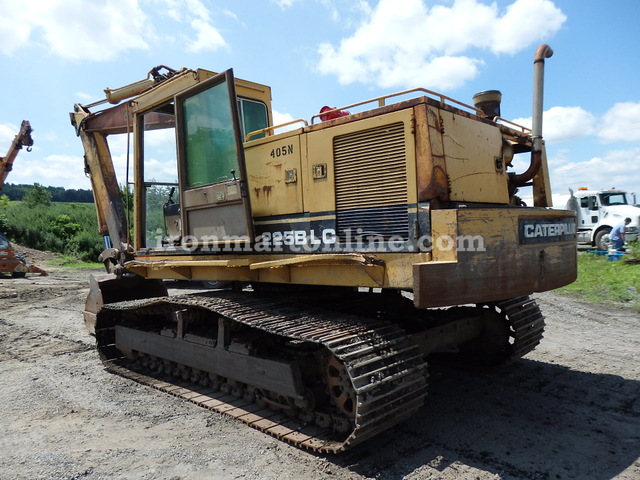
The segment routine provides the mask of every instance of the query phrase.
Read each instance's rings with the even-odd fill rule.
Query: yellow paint
[[[247,144],[245,148],[245,155],[248,180],[248,188],[254,217],[259,217],[299,213],[303,212],[302,184],[303,180],[299,174],[295,182],[287,182],[287,171],[301,171],[301,158],[300,135],[293,134],[283,134]]]
[[[454,209],[444,209],[442,210],[431,210],[431,219],[432,255],[434,261],[443,262],[455,262],[457,259],[457,251],[456,244],[458,236],[458,210]]]
[[[502,136],[500,130],[494,126],[440,109],[440,116],[442,124],[442,136],[447,172],[451,191],[450,199],[454,201],[466,201],[509,204],[509,198],[507,188],[507,176],[505,166],[500,171],[496,167],[496,159],[502,157]]]

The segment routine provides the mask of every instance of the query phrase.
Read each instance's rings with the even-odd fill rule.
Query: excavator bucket
[[[46,271],[34,265],[20,265],[16,268],[15,272],[33,273],[37,273],[41,275],[39,276],[46,276],[48,275]]]
[[[126,275],[119,278],[114,274],[109,273],[100,275],[91,275],[90,280],[90,291],[85,304],[84,315],[85,323],[90,333],[95,334],[97,314],[104,305],[113,303],[123,301],[165,296],[168,294],[166,286],[162,280],[152,279],[148,279],[135,275]]]

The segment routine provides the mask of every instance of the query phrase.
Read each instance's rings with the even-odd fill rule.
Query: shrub
[[[63,214],[56,217],[56,219],[51,222],[51,231],[60,237],[64,240],[68,240],[76,234],[81,230],[81,226],[77,223],[72,222],[72,220],[70,216],[66,214]]]
[[[25,202],[11,202],[0,212],[0,226],[12,241],[32,248],[73,255],[85,261],[96,261],[100,252],[104,249],[101,237],[98,233],[97,222],[93,204],[52,203],[48,206],[42,204],[30,206]]]
[[[87,262],[97,262],[100,254],[104,249],[104,245],[102,241],[101,237],[84,233],[79,233],[73,237],[68,246],[70,253],[72,253],[81,260]]]
[[[51,193],[46,189],[37,183],[35,183],[33,189],[25,196],[23,200],[29,207],[33,208],[40,205],[44,206],[48,206],[52,204],[51,197]]]

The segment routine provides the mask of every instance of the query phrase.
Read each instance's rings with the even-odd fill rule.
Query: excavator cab
[[[209,242],[215,244],[233,239],[239,242],[252,241],[254,237],[250,203],[246,185],[246,170],[239,110],[236,106],[236,95],[232,70],[228,70],[176,95],[175,99],[177,130],[179,177],[182,188],[180,192],[182,224],[182,234],[189,237],[191,246],[201,246]]]
[[[146,188],[153,186],[170,187],[169,199],[163,206],[164,228],[163,246],[178,246],[186,243],[190,248],[209,247],[223,243],[232,247],[239,243],[253,242],[254,236],[250,199],[247,194],[246,167],[242,142],[247,133],[268,127],[268,112],[265,103],[252,99],[237,97],[233,72],[228,70],[176,95],[173,101],[164,108],[164,115],[170,115],[172,120],[163,122],[175,129],[177,160],[175,176],[180,179],[177,185],[153,181],[145,181]],[[146,214],[148,219],[156,219],[157,213],[152,211],[154,203],[146,192]],[[152,135],[151,123],[147,121],[145,113],[144,136]],[[154,225],[148,221],[147,234],[152,233]],[[173,199],[179,188],[177,204]],[[153,247],[152,243],[147,239],[146,246]]]
[[[267,105],[262,101],[237,95],[232,69],[198,83],[175,94],[171,100],[136,112],[133,119],[136,145],[134,193],[136,207],[135,250],[142,248],[158,253],[167,248],[181,246],[189,249],[208,248],[223,243],[233,246],[237,243],[251,242],[254,237],[251,209],[247,188],[243,141],[246,132],[267,127],[269,118]],[[159,141],[163,142],[164,152],[172,151],[177,155],[171,168],[171,152],[162,157],[158,147]],[[171,200],[162,205],[159,200],[169,189]],[[162,170],[158,171],[158,162],[162,163]],[[170,144],[172,139],[175,143],[172,149]]]

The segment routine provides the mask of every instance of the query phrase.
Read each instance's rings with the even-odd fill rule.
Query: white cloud
[[[176,140],[175,128],[164,128],[162,129],[144,131],[144,139],[145,149],[149,148],[167,151],[171,151],[175,156]]]
[[[272,111],[273,117],[273,125],[275,126],[284,124],[296,120],[293,116],[287,113],[282,113],[274,110]],[[304,126],[304,122],[299,122],[279,128],[275,129],[274,133],[278,134],[297,129]]]
[[[604,114],[600,127],[598,130],[598,136],[603,140],[607,142],[618,141],[640,141],[640,103],[630,102],[616,103],[609,111]]]
[[[282,10],[286,10],[286,9],[291,7],[294,4],[300,1],[301,0],[273,0],[275,4],[279,6]]]
[[[196,33],[196,38],[188,42],[187,47],[187,51],[191,52],[214,51],[221,47],[227,46],[224,39],[217,29],[203,19],[197,18],[190,23]]]
[[[9,123],[0,124],[0,147],[4,150],[0,150],[0,154],[3,155],[5,154],[14,138],[19,133],[20,127],[16,125]]]
[[[543,113],[543,135],[548,144],[571,140],[587,136],[594,136],[605,142],[615,142],[619,141],[634,142],[640,141],[640,103],[634,102],[621,102],[614,105],[600,118],[580,107],[553,107]],[[513,119],[514,123],[531,128],[531,117]]]
[[[82,174],[84,167],[84,162],[81,156],[76,156],[60,154],[54,154],[43,157],[37,157],[34,150],[33,154],[21,155],[16,161],[16,166],[8,177],[7,182],[15,184],[25,184],[30,185],[34,183],[40,183],[44,185],[52,185],[59,186],[63,185],[68,189],[86,189],[90,188],[90,181]],[[58,166],[55,168],[51,168],[52,165]]]
[[[480,60],[462,56],[440,56],[432,59],[426,63],[421,64],[408,62],[405,68],[399,69],[394,67],[384,76],[380,80],[378,84],[380,87],[387,88],[398,86],[411,86],[410,81],[415,85],[426,85],[436,89],[448,90],[458,88],[478,75],[478,67],[485,63]],[[397,57],[398,62],[404,62],[403,58]]]
[[[169,16],[179,22],[189,24],[192,28],[196,38],[192,35],[186,38],[187,51],[194,53],[205,51],[214,51],[227,45],[225,40],[218,30],[212,25],[210,12],[206,5],[200,0],[156,0],[166,4],[170,12]],[[229,16],[233,12],[223,11],[225,15]]]
[[[362,9],[365,19],[351,36],[342,39],[338,45],[323,42],[318,48],[319,60],[317,68],[321,73],[336,75],[342,84],[359,83],[372,83],[382,87],[411,87],[423,82],[430,89],[452,89],[477,76],[482,61],[469,55],[472,49],[487,49],[495,53],[515,53],[556,32],[566,20],[566,16],[549,0],[516,0],[501,13],[495,3],[485,4],[478,0],[454,0],[452,4],[441,4],[427,7],[422,0],[405,0],[399,9],[396,0],[382,0],[369,11]]]
[[[91,102],[95,99],[95,95],[90,94],[85,92],[77,91],[79,92],[75,92],[74,97],[87,103]]]
[[[550,37],[561,28],[567,17],[550,0],[517,0],[506,8],[506,12],[503,16],[496,18],[496,23],[491,32],[491,50],[496,53],[515,53],[527,46]]]
[[[596,116],[580,107],[557,107],[553,107],[543,113],[543,136],[548,144],[571,140],[586,136],[591,135],[595,132]],[[532,124],[532,120],[529,116],[528,118],[518,118],[513,120],[514,123],[530,128]]]
[[[29,6],[20,2],[10,1],[2,3],[2,14],[0,17],[0,53],[9,56],[28,43],[32,28],[27,12]]]
[[[13,6],[7,8],[9,2],[4,2],[3,9],[3,23],[21,25],[23,28],[13,27],[8,30],[0,28],[0,47],[5,55],[15,54],[22,48],[35,44],[45,44],[55,54],[70,60],[92,60],[101,61],[113,59],[121,52],[131,49],[147,49],[148,45],[143,36],[149,29],[149,22],[147,16],[139,7],[136,0],[111,0],[103,3],[87,2],[80,0],[34,0],[23,4],[12,2]],[[128,12],[124,21],[122,12]]]
[[[203,4],[201,0],[183,0],[184,6],[190,14],[205,21],[210,21],[209,11],[205,5]]]
[[[212,25],[209,10],[201,0],[107,0],[103,2],[89,2],[82,0],[33,0],[28,2],[3,2],[0,24],[0,54],[15,55],[22,49],[35,45],[43,45],[56,55],[74,61],[108,61],[131,49],[146,50],[158,38],[151,16],[160,15],[191,27],[192,32],[185,43],[189,52],[217,49],[226,45],[221,33]],[[163,35],[168,36],[172,35],[164,30]]]
[[[223,13],[224,15],[240,24],[244,27],[246,26],[244,22],[241,22],[237,15],[233,12],[230,10],[224,10]]]
[[[560,185],[562,190],[584,186],[596,189],[614,187],[634,191],[638,188],[636,179],[640,176],[640,147],[623,150],[611,150],[601,157],[594,157],[588,160],[580,162],[568,162],[554,168],[551,161],[551,177],[555,185]]]
[[[638,189],[637,180],[640,176],[640,147],[610,150],[582,161],[576,161],[571,158],[577,154],[566,148],[556,150],[548,160],[555,207],[564,207],[569,187],[575,189],[583,186],[596,189],[614,187],[633,192]],[[622,104],[615,104],[601,119],[579,107],[553,107],[544,113],[543,132],[548,145],[578,139],[582,142],[592,142],[597,139],[638,141],[636,130],[640,128],[640,112],[636,103],[629,102]],[[514,171],[521,172],[529,165],[527,156],[518,155],[514,163]],[[525,126],[530,126],[531,118],[513,120]],[[598,127],[601,123],[607,127]]]

